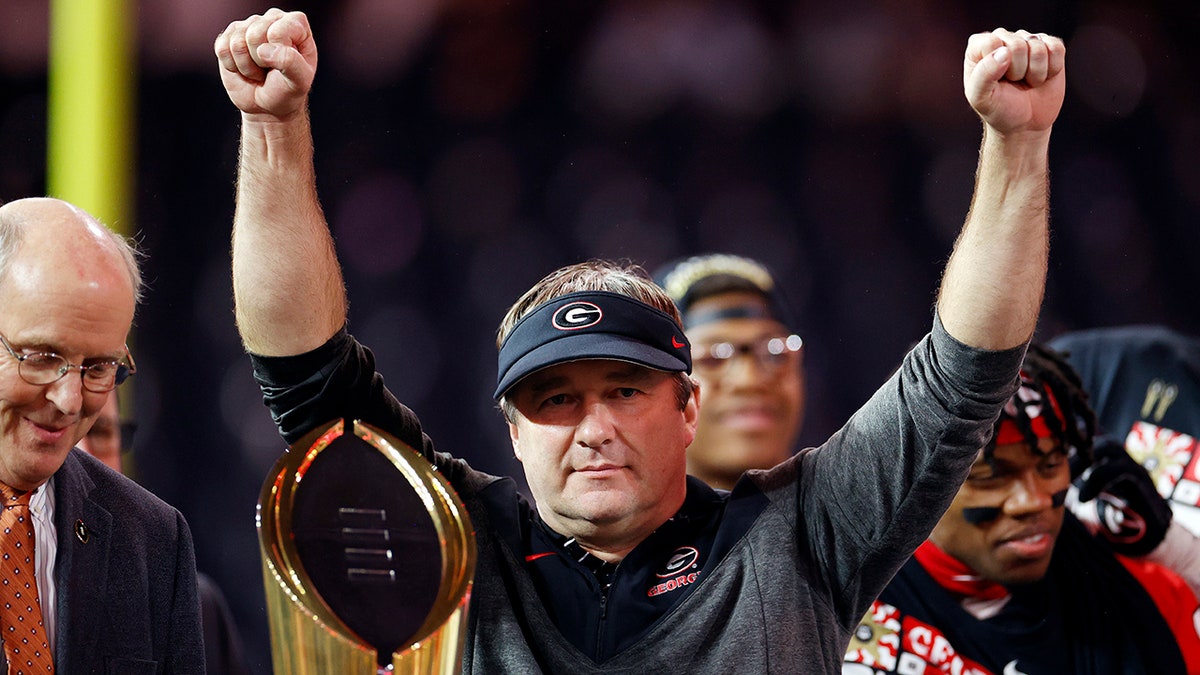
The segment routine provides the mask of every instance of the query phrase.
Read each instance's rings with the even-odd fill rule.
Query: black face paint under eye
[[[962,517],[968,522],[975,525],[981,525],[994,520],[1000,516],[1002,510],[1001,507],[967,507],[962,510]],[[1064,505],[1068,490],[1064,489],[1051,495],[1051,502],[1052,508],[1059,508]]]
[[[962,510],[962,517],[968,522],[975,525],[980,525],[994,520],[999,517],[1002,509],[999,507],[967,507]]]

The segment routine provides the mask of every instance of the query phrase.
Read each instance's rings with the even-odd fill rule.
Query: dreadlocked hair
[[[1033,429],[1033,419],[1029,412],[1028,401],[1022,397],[1022,390],[1033,390],[1041,401],[1041,416],[1050,432],[1067,453],[1074,478],[1092,463],[1096,416],[1090,405],[1079,374],[1065,359],[1065,354],[1033,342],[1028,349],[1020,373],[1021,389],[1005,406],[994,427],[992,438],[984,450],[985,461],[992,462],[998,429],[1003,421],[1011,420],[1032,449],[1038,453],[1038,438]],[[1056,405],[1050,404],[1051,397]]]

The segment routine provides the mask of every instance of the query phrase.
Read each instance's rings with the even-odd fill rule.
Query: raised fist
[[[1108,542],[1115,552],[1132,556],[1140,556],[1149,553],[1161,543],[1171,522],[1172,516],[1170,505],[1159,494],[1149,473],[1127,454],[1122,444],[1110,439],[1098,438],[1094,449],[1095,461],[1074,481],[1078,491],[1078,500],[1071,503],[1072,512],[1097,536]]]

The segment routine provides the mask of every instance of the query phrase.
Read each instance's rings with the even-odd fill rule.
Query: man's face
[[[695,434],[697,400],[694,394],[681,411],[674,375],[618,361],[593,359],[561,364],[538,371],[521,380],[506,396],[519,413],[509,426],[515,455],[523,464],[527,481],[542,518],[557,532],[578,538],[584,546],[614,550],[631,547],[672,516],[682,503],[685,493],[685,450]]]
[[[95,457],[116,471],[121,472],[121,447],[122,439],[118,399],[114,392],[110,392],[106,401],[91,427],[77,445],[80,449]]]
[[[126,271],[118,265],[105,267],[97,260],[105,257],[86,247],[68,264],[46,247],[57,246],[68,251],[79,242],[58,242],[28,237],[0,283],[0,332],[18,354],[53,351],[77,365],[124,358],[124,344],[134,313],[133,291]],[[69,452],[91,426],[110,394],[84,390],[78,370],[72,370],[53,384],[31,385],[19,377],[18,360],[0,347],[0,481],[20,490],[33,489],[47,480],[60,467]]]
[[[1034,453],[1026,443],[1014,443],[996,446],[992,465],[980,456],[972,467],[969,476],[929,538],[946,552],[973,569],[983,578],[1005,585],[1022,585],[1040,580],[1046,573],[1064,517],[1062,502],[1054,496],[1064,492],[1070,485],[1070,473],[1066,452],[1051,439],[1041,439],[1039,446],[1043,454]],[[994,507],[1000,509],[995,519],[975,524],[964,517],[964,509]]]
[[[688,451],[688,472],[720,487],[731,487],[744,470],[755,468],[770,468],[790,456],[802,423],[805,404],[805,387],[802,358],[803,352],[789,352],[763,360],[745,348],[787,336],[789,332],[779,321],[763,318],[727,318],[697,325],[688,331],[694,357],[694,378],[700,382],[703,397],[696,439]],[[760,295],[739,292],[716,295],[697,301],[689,310],[689,314],[720,310],[728,306],[750,303],[765,304]],[[729,359],[709,363],[704,357],[718,343],[729,343],[738,351]]]

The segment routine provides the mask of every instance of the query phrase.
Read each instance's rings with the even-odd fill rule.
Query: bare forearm
[[[1048,150],[1050,130],[1032,132],[1004,137],[988,128],[981,147],[975,194],[964,228],[956,244],[944,276],[938,302],[939,315],[948,332],[961,342],[984,349],[1006,349],[1025,343],[1034,332],[1043,295],[1048,257]]]
[[[1061,39],[1047,34],[999,29],[970,36],[964,58],[964,94],[983,122],[984,132],[972,206],[944,274],[937,308],[945,329],[960,342],[983,349],[1002,350],[1020,346],[1031,338],[1037,322],[1045,284],[1048,252],[1048,151],[1051,129],[1061,109],[1065,88],[1065,46]]]
[[[285,120],[243,115],[242,139],[233,240],[233,279],[237,324],[247,350],[262,355],[285,355],[302,353],[321,345],[344,323],[346,308],[344,286],[334,247],[316,192],[308,116],[302,112]]]

